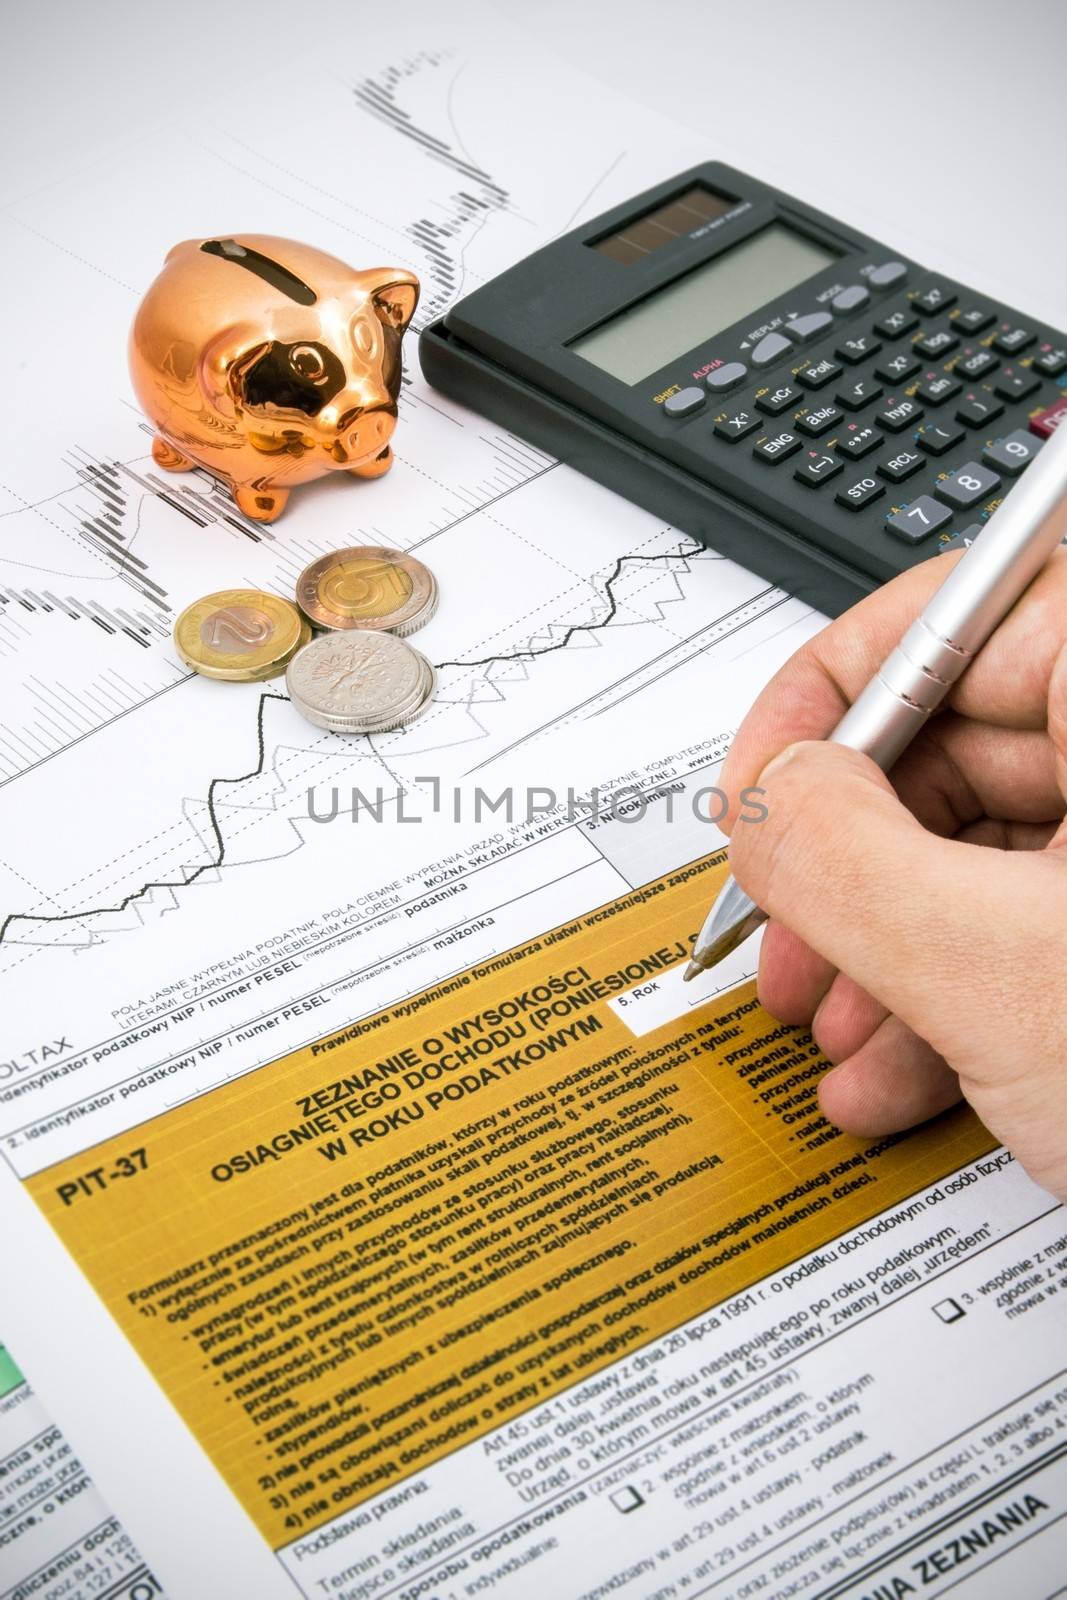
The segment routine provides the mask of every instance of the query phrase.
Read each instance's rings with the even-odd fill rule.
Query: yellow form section
[[[725,866],[720,855],[651,885],[417,997],[186,1104],[29,1181],[35,1199],[272,1546],[281,1545],[736,1292],[992,1147],[990,1136],[969,1112],[954,1113],[906,1139],[873,1144],[841,1136],[819,1117],[814,1092],[824,1063],[806,1033],[779,1025],[759,1008],[751,983],[639,1038],[607,1003],[652,973],[676,974]]]

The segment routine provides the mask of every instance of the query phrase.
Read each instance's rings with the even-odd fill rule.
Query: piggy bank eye
[[[293,370],[302,378],[314,384],[319,385],[325,382],[327,375],[326,363],[322,352],[312,344],[301,344],[292,347],[289,358]]]
[[[353,325],[352,334],[355,349],[361,356],[370,357],[375,353],[377,343],[375,330],[371,324],[360,317]]]
[[[336,356],[325,347],[308,343],[287,346],[273,341],[265,348],[260,348],[241,366],[237,375],[237,387],[245,404],[259,411],[281,410],[315,416],[345,385],[344,368]]]

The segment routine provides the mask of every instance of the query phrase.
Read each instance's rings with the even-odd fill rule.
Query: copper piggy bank
[[[130,336],[130,365],[134,391],[156,431],[152,452],[157,465],[174,472],[201,466],[228,485],[241,512],[262,523],[274,520],[285,507],[291,488],[335,470],[376,478],[389,469],[401,374],[401,339],[417,305],[419,284],[412,272],[388,268],[357,273],[333,256],[290,240],[259,235],[184,241],[173,248],[140,305]]]

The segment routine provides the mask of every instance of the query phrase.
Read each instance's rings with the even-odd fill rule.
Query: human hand
[[[781,669],[748,713],[733,744],[721,781],[728,795],[758,784],[769,814],[759,823],[739,821],[736,805],[723,825],[731,835],[730,862],[741,887],[770,914],[759,965],[759,992],[766,1009],[783,1021],[807,1025],[834,1066],[820,1081],[820,1103],[827,1118],[846,1131],[875,1137],[917,1124],[965,1097],[1038,1183],[1067,1201],[1067,661],[1067,550],[1059,551],[977,657],[938,714],[886,777],[868,757],[823,741],[940,584],[951,556],[936,557],[870,596],[811,640]]]

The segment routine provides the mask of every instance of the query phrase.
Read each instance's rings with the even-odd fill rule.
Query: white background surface
[[[1067,48],[1067,7],[1062,0],[881,0],[874,4],[798,4],[793,0],[495,0],[495,10],[573,63],[706,137],[709,157],[722,156],[962,280],[1063,327],[1067,322],[1067,186],[1063,178],[1063,89]],[[337,16],[361,17],[370,45],[390,24],[390,6],[295,6],[288,0],[188,0],[170,7],[153,0],[0,0],[0,130],[6,155],[0,171],[0,206],[78,161],[80,153],[104,140],[122,141],[279,66],[287,56],[314,46],[316,29],[326,52]],[[292,118],[294,155],[311,161],[300,140],[301,83],[296,77],[289,105],[263,104],[264,118]],[[401,0],[397,15],[411,21],[426,0]],[[449,13],[462,14],[465,0],[450,0]],[[545,116],[552,115],[551,85],[546,85]]]

